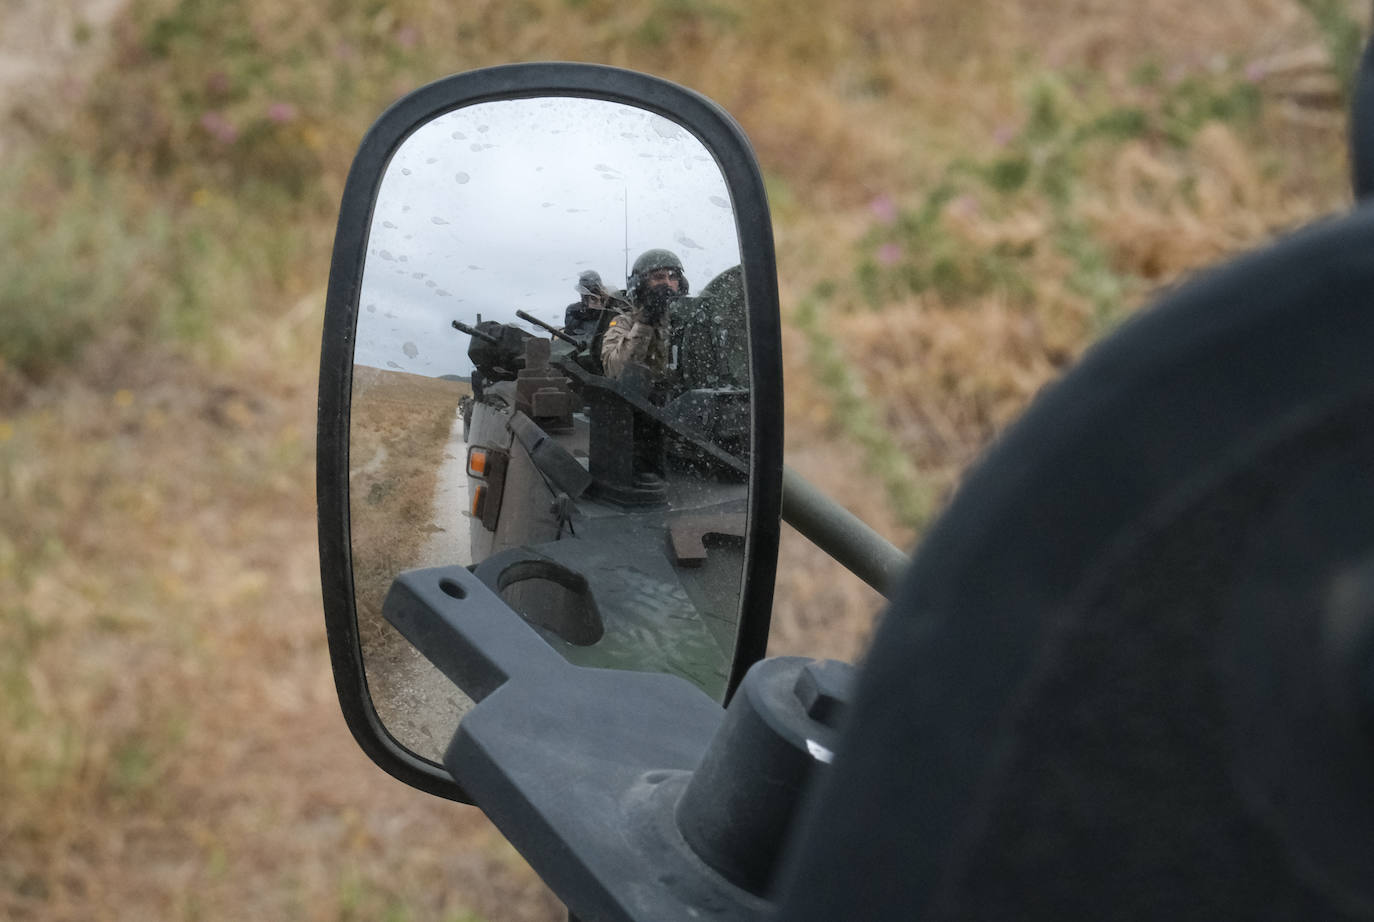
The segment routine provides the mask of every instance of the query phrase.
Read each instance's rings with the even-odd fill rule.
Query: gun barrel
[[[574,338],[570,336],[548,323],[533,316],[522,310],[517,310],[515,315],[519,318],[536,325],[562,340],[580,348],[581,344]]]
[[[499,341],[496,337],[476,329],[458,320],[452,320],[452,327],[473,337],[480,339],[494,345],[499,345]]]

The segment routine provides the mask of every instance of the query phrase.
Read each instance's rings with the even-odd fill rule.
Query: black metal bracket
[[[747,675],[727,712],[688,682],[675,676],[577,667],[564,660],[479,578],[460,566],[406,572],[394,583],[384,605],[385,616],[438,668],[478,703],[464,717],[443,761],[447,768],[577,918],[638,921],[679,919],[758,920],[772,912],[768,889],[803,790],[829,759],[850,685],[850,666],[783,657],[759,662]]]

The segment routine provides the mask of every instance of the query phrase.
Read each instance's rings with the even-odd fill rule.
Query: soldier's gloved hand
[[[652,325],[658,325],[662,318],[666,309],[666,302],[658,302],[650,298],[640,311],[640,321]]]
[[[646,322],[656,325],[661,321],[669,303],[674,297],[674,290],[667,285],[654,285],[645,293],[644,302],[641,312]]]

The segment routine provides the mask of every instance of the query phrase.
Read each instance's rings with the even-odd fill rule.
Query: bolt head
[[[837,729],[849,702],[853,683],[854,669],[850,664],[833,660],[814,660],[802,666],[794,687],[794,693],[809,717],[822,725],[832,729]]]

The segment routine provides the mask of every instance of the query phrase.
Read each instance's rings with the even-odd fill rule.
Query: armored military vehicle
[[[749,368],[740,269],[736,267],[719,275],[696,297],[681,297],[670,306],[671,359],[667,374],[654,378],[645,367],[631,366],[617,380],[604,376],[592,341],[572,337],[520,311],[518,315],[548,335],[536,335],[511,323],[452,324],[471,337],[468,352],[474,365],[472,397],[463,404],[469,498],[471,569],[572,663],[667,673],[687,678],[719,701],[725,690],[735,651],[748,503]]]

